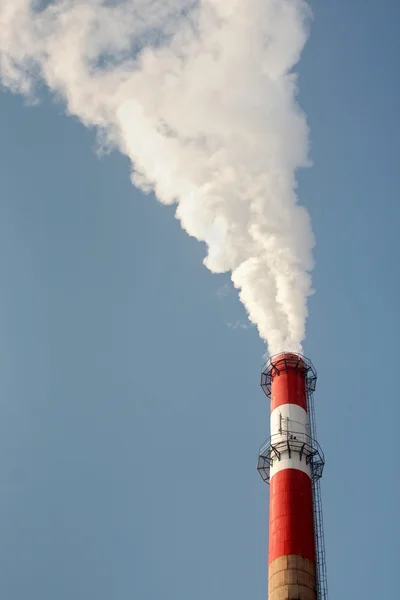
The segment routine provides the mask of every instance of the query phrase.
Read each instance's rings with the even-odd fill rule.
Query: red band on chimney
[[[284,469],[273,476],[270,483],[270,499],[269,564],[278,557],[286,555],[299,555],[315,562],[315,546],[313,516],[312,484],[309,475],[297,469]]]
[[[305,365],[299,360],[297,367],[293,367],[293,362],[289,359],[294,355],[288,354],[282,354],[273,360],[274,369],[272,373],[271,398],[271,412],[280,405],[285,404],[296,404],[307,410],[307,401],[305,379]]]

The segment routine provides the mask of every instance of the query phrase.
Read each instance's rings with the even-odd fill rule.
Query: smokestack
[[[261,385],[265,393],[271,400],[270,437],[259,451],[258,470],[264,481],[270,484],[269,547],[269,600],[327,600],[327,589],[321,499],[319,482],[324,466],[324,455],[316,439],[316,433],[313,398],[316,382],[316,372],[311,362],[299,354],[291,353],[281,353],[271,358],[262,370]]]

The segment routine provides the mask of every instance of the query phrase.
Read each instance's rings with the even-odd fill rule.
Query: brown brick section
[[[316,591],[316,578],[315,563],[305,558],[295,555],[277,557],[269,566],[268,600],[317,600]]]

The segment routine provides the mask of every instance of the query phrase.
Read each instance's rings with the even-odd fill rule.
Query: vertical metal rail
[[[328,596],[326,559],[325,552],[324,532],[323,521],[322,503],[320,483],[320,473],[318,473],[319,466],[312,464],[312,487],[313,499],[314,527],[316,547],[317,590],[317,596],[318,600],[327,600]],[[307,396],[308,411],[310,424],[310,435],[315,440],[317,439],[316,430],[315,410],[312,391],[309,390]]]

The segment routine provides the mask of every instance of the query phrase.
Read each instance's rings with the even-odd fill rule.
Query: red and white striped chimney
[[[322,474],[323,456],[317,443],[313,438],[312,425],[313,415],[309,415],[310,404],[308,400],[315,386],[316,375],[311,363],[301,356],[293,353],[282,353],[270,359],[263,371],[261,384],[266,394],[271,398],[270,437],[260,450],[258,462],[258,469],[263,479],[270,483],[269,550],[269,600],[317,600],[316,538],[315,534],[313,492],[313,480]]]

